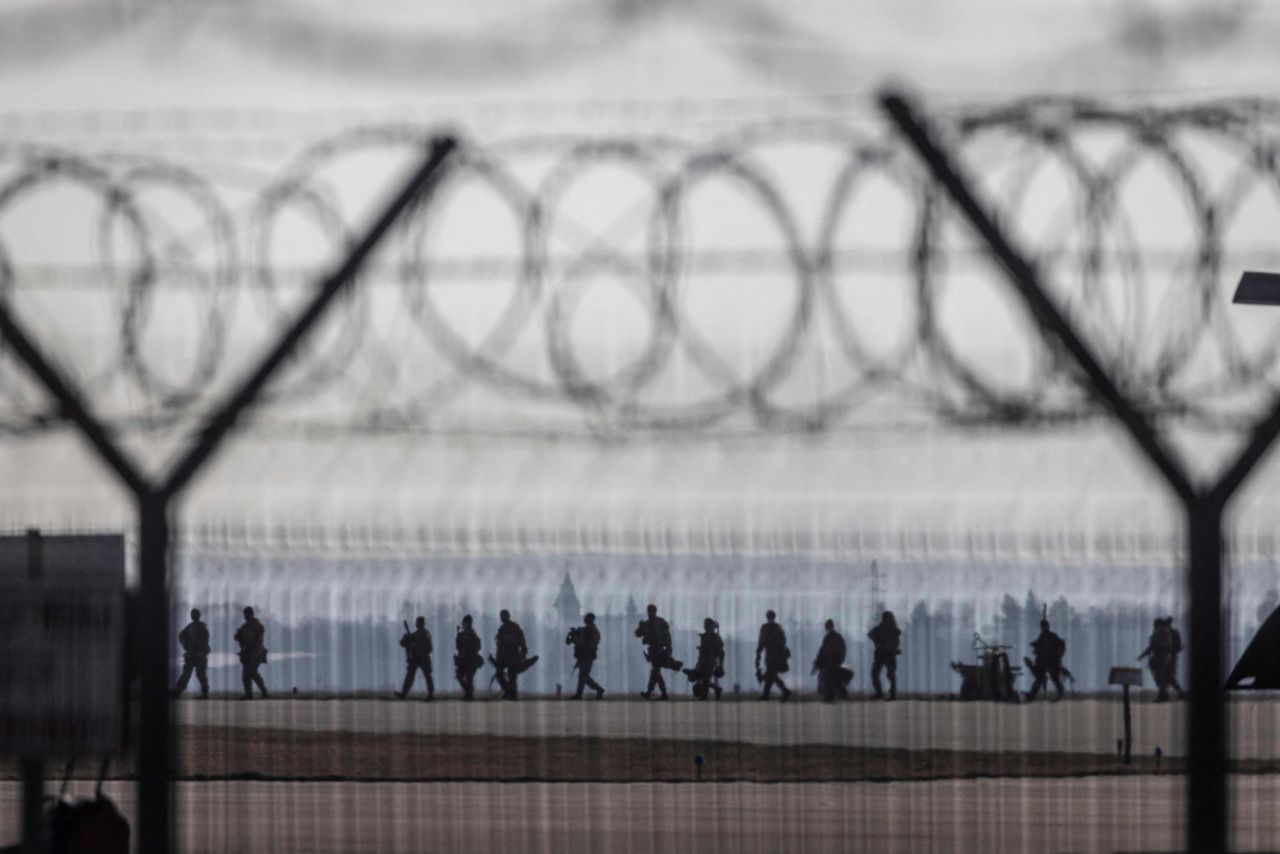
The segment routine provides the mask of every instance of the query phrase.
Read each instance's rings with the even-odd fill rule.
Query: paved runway
[[[905,700],[896,702],[800,703],[720,702],[568,701],[536,700],[517,703],[441,701],[432,703],[362,699],[336,700],[284,700],[263,701],[189,700],[177,704],[181,724],[253,727],[305,731],[537,736],[556,735],[739,742],[761,744],[827,744],[853,746],[990,751],[1041,751],[1112,754],[1123,732],[1121,703],[1092,699],[1022,705]],[[1280,758],[1280,702],[1268,699],[1248,699],[1230,704],[1235,755],[1248,758]],[[1134,752],[1150,755],[1158,745],[1166,756],[1184,755],[1185,704],[1134,704]]]
[[[179,784],[180,840],[185,852],[467,852],[471,854],[574,851],[645,852],[931,852],[1176,851],[1181,841],[1183,780],[1165,777],[950,781],[882,784],[406,784],[217,782]],[[1274,806],[1280,796],[1280,777],[1238,776],[1233,785],[1234,848],[1241,851],[1280,850],[1280,819]],[[20,785],[0,782],[0,842],[15,841]],[[132,815],[133,786],[111,782],[107,791]],[[82,782],[72,791],[89,792],[90,785]]]

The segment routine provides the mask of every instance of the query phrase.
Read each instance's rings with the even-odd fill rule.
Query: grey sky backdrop
[[[491,150],[513,174],[535,186],[570,141],[643,138],[656,159],[686,157],[747,128],[783,126],[777,138],[753,131],[750,156],[794,212],[799,244],[810,248],[838,155],[820,127],[885,138],[871,95],[886,79],[906,82],[944,111],[1043,93],[1071,93],[1122,105],[1273,95],[1280,7],[1253,2],[834,2],[772,3],[555,0],[474,4],[287,2],[183,4],[67,1],[0,4],[0,124],[9,178],[21,168],[24,144],[47,144],[118,168],[132,156],[198,174],[229,217],[222,224],[170,184],[145,188],[144,218],[188,283],[154,298],[142,349],[161,377],[178,383],[201,354],[196,342],[215,310],[227,329],[213,388],[236,377],[275,320],[248,273],[231,271],[224,304],[189,298],[218,262],[218,228],[243,238],[264,187],[306,164],[306,149],[355,127],[451,125]],[[183,511],[193,525],[228,520],[250,525],[417,527],[642,531],[990,531],[1035,534],[1173,533],[1178,525],[1171,502],[1123,437],[1102,422],[1027,431],[955,427],[895,396],[872,399],[832,431],[764,430],[741,418],[716,431],[616,431],[500,387],[475,384],[434,412],[430,428],[300,430],[284,415],[237,439],[200,481]],[[103,224],[83,189],[54,187],[0,213],[0,234],[19,280],[20,305],[111,412],[146,412],[143,396],[100,373],[117,356],[118,288],[75,272],[100,262],[104,245],[124,269],[142,252],[119,217]],[[687,316],[730,379],[757,370],[798,298],[787,233],[750,185],[714,176],[689,196],[683,238],[700,247],[770,259],[748,277],[704,271],[691,279]],[[602,233],[614,252],[643,259],[645,213],[654,191],[619,159],[564,184],[558,210],[581,232],[551,222],[553,255],[566,261],[549,283],[576,299],[565,340],[593,380],[624,370],[645,348],[648,318],[633,286],[590,253]],[[133,511],[74,438],[39,433],[0,442],[0,519],[8,526],[119,526]],[[448,198],[451,213],[421,237],[442,273],[438,307],[465,341],[482,341],[511,297],[501,269],[477,286],[445,263],[489,255],[519,259],[519,224],[493,188],[475,180]],[[846,221],[848,243],[895,260],[882,269],[866,261],[843,272],[838,288],[867,346],[886,359],[915,320],[896,267],[907,247],[891,178],[883,178]],[[989,272],[978,262],[958,266],[947,292],[948,329],[981,370],[1012,389],[1038,383],[1025,328]],[[389,382],[378,359],[412,359],[396,382],[447,380],[440,354],[415,337],[401,302],[370,296],[358,354],[346,360],[343,394],[308,401],[309,423],[340,424],[351,406]],[[379,142],[318,167],[350,227],[409,160],[403,142]],[[335,245],[325,226],[293,210],[256,255],[226,261],[293,271],[275,295],[287,304]],[[1185,252],[1186,219],[1157,177],[1138,175],[1129,188],[1137,206],[1126,238],[1159,254]],[[775,388],[779,400],[803,405],[851,380],[826,338],[814,333],[795,373]],[[1120,314],[1140,349],[1179,322],[1177,282],[1149,272],[1149,292]],[[1273,199],[1232,226],[1234,261],[1266,261],[1280,218]],[[1272,463],[1245,495],[1239,522],[1249,534],[1264,532],[1276,513],[1277,467]],[[554,381],[536,330],[504,350],[503,368],[529,384]],[[645,391],[661,404],[697,402],[715,384],[693,368],[676,366]],[[1052,174],[1018,224],[1033,239],[1065,228]],[[1179,438],[1208,467],[1235,436],[1232,431],[1193,431]],[[129,434],[140,454],[157,460],[173,450],[173,429]],[[975,165],[999,184],[1007,139],[974,148]],[[1260,314],[1232,318],[1245,342],[1267,341],[1276,323]],[[1215,355],[1197,352],[1190,376],[1212,382]],[[1208,173],[1227,175],[1233,160],[1205,148]],[[1224,262],[1217,293],[1224,301],[1239,269]],[[39,408],[19,381],[12,407]]]

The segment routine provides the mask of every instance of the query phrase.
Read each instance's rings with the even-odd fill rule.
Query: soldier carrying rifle
[[[406,659],[406,673],[401,690],[394,693],[398,698],[405,699],[412,687],[417,671],[421,670],[425,678],[427,689],[426,701],[434,700],[434,684],[432,672],[431,656],[433,651],[432,637],[425,624],[425,617],[417,616],[415,630],[410,632],[407,621],[404,622],[405,632],[400,641],[400,645],[405,649]]]
[[[495,637],[495,654],[489,658],[495,669],[494,677],[502,691],[501,699],[514,701],[518,699],[518,676],[538,661],[538,656],[529,657],[526,640],[521,627],[510,618],[509,610],[503,609],[500,613],[500,625]]]
[[[566,637],[566,644],[574,647],[575,668],[577,672],[577,687],[572,699],[582,699],[584,688],[592,688],[596,693],[597,699],[601,699],[606,691],[591,676],[591,671],[596,659],[601,638],[599,630],[595,625],[596,616],[589,611],[583,618],[585,625],[570,629]]]
[[[704,631],[699,637],[698,657],[695,666],[683,671],[692,684],[692,689],[695,697],[700,700],[707,700],[710,692],[714,691],[717,701],[722,696],[722,689],[718,680],[724,676],[724,668],[725,644],[719,633],[719,625],[711,616],[704,619]]]
[[[483,665],[483,659],[481,655],[482,641],[472,626],[472,617],[468,614],[463,617],[461,626],[457,627],[455,639],[455,676],[462,689],[465,700],[472,700],[474,696],[474,678],[476,673]]]
[[[666,685],[661,672],[663,668],[679,672],[682,668],[682,662],[672,657],[672,639],[670,627],[666,620],[658,616],[656,605],[650,603],[647,607],[647,619],[642,619],[634,633],[646,648],[644,655],[650,666],[650,673],[647,688],[640,695],[646,699],[651,699],[655,687],[661,692],[659,699],[668,700]]]
[[[769,609],[766,613],[766,621],[760,628],[755,659],[756,679],[764,685],[760,700],[768,700],[772,687],[776,684],[781,692],[780,701],[786,702],[792,694],[779,675],[789,670],[789,659],[791,654],[784,629],[776,621],[776,613]],[[760,670],[762,653],[764,657],[764,670]]]
[[[253,700],[252,687],[256,684],[260,690],[263,698],[267,698],[268,692],[263,678],[259,672],[259,667],[267,661],[267,650],[265,646],[265,627],[256,617],[253,607],[244,607],[243,612],[246,621],[237,629],[233,639],[239,644],[239,656],[242,666],[242,681],[245,693],[242,699]]]
[[[841,634],[837,631],[833,620],[828,619],[825,624],[826,633],[813,663],[812,672],[818,674],[818,690],[824,701],[833,702],[837,695],[844,699],[848,698],[847,686],[854,676],[852,670],[843,666],[847,652],[846,642]]]

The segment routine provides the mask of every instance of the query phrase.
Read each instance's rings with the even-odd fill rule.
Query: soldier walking
[[[584,625],[570,630],[566,638],[566,643],[574,647],[575,668],[577,672],[577,687],[572,699],[578,700],[582,699],[584,688],[590,688],[596,692],[597,699],[601,699],[606,691],[591,676],[591,671],[597,656],[601,638],[599,630],[596,626],[594,613],[589,612],[583,617]]]
[[[208,627],[201,619],[201,611],[193,608],[190,612],[191,621],[178,635],[179,642],[183,650],[183,670],[172,692],[174,697],[181,695],[187,686],[194,670],[201,690],[200,699],[208,699],[209,687],[207,675],[207,666],[208,656],[211,650]]]
[[[669,625],[666,620],[658,616],[656,605],[650,603],[647,607],[647,618],[641,620],[634,633],[646,648],[645,657],[650,667],[649,681],[646,690],[640,693],[646,699],[651,699],[655,687],[660,691],[660,700],[668,699],[666,686],[661,672],[663,668],[680,671],[683,663],[672,658],[672,638]]]
[[[788,671],[790,654],[784,629],[776,621],[776,613],[769,609],[766,613],[766,621],[760,628],[755,659],[756,676],[763,684],[763,692],[760,699],[768,701],[772,687],[776,684],[781,691],[780,701],[784,702],[790,698],[791,692],[783,682],[779,674]],[[762,652],[764,657],[764,671],[761,673],[761,660]]]
[[[874,646],[873,663],[871,677],[874,691],[873,699],[880,699],[884,698],[880,677],[882,671],[886,674],[889,684],[889,692],[887,700],[892,701],[896,699],[896,680],[897,658],[901,653],[900,640],[902,633],[896,622],[894,614],[889,610],[882,613],[882,621],[867,633]]]
[[[813,672],[818,674],[818,690],[824,701],[833,702],[838,694],[843,700],[848,698],[847,687],[853,676],[852,671],[843,666],[848,651],[843,636],[835,629],[834,620],[828,619],[825,624],[826,631],[813,665]]]
[[[1153,631],[1146,649],[1138,656],[1139,660],[1149,656],[1149,667],[1158,690],[1156,702],[1164,702],[1168,700],[1168,691],[1171,686],[1177,691],[1179,700],[1184,697],[1184,693],[1176,678],[1177,658],[1182,649],[1181,635],[1172,627],[1172,617],[1156,618],[1153,627]]]
[[[418,615],[413,633],[409,631],[407,622],[405,622],[405,632],[400,641],[400,645],[405,649],[406,659],[406,673],[401,690],[394,693],[398,698],[405,699],[411,690],[417,671],[421,670],[425,678],[427,689],[426,701],[434,700],[434,685],[431,660],[433,650],[432,637],[426,626],[425,617]]]
[[[468,614],[463,617],[461,626],[457,630],[455,638],[455,676],[463,691],[464,699],[469,701],[474,699],[474,676],[483,664],[481,653],[482,645],[481,639],[472,627],[472,617]]]
[[[1065,641],[1051,630],[1049,621],[1045,618],[1040,621],[1040,634],[1031,644],[1034,654],[1034,661],[1023,659],[1034,676],[1032,688],[1025,698],[1028,703],[1034,701],[1048,679],[1052,680],[1057,690],[1056,700],[1061,700],[1064,690],[1061,678],[1064,671],[1063,663],[1066,647]]]
[[[717,701],[721,698],[722,690],[718,680],[725,674],[723,665],[725,652],[724,642],[719,633],[719,625],[713,618],[707,617],[704,621],[704,631],[699,637],[698,657],[694,667],[683,671],[692,684],[693,695],[700,700],[708,699],[710,692],[714,691]]]
[[[500,625],[495,637],[495,655],[490,659],[495,668],[495,677],[502,691],[501,699],[518,701],[518,675],[537,661],[537,657],[527,658],[528,650],[524,634],[520,626],[511,619],[508,611],[504,608],[500,613]]]
[[[244,607],[243,612],[245,621],[236,631],[234,639],[239,646],[239,656],[242,666],[242,681],[245,693],[242,699],[249,700],[253,699],[253,685],[257,685],[264,700],[269,695],[263,678],[259,672],[259,667],[267,661],[267,650],[265,646],[265,627],[256,617],[252,607]]]

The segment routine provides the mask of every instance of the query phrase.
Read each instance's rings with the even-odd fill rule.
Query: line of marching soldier
[[[641,694],[648,701],[669,699],[663,670],[685,673],[696,699],[721,698],[725,648],[716,619],[705,618],[694,666],[687,668],[674,656],[671,628],[652,603],[633,634],[640,639],[649,668],[648,684]],[[504,608],[489,659],[503,700],[518,700],[518,678],[540,659],[530,654],[523,631]],[[781,677],[789,670],[790,651],[785,632],[771,609],[759,631],[755,657],[755,675],[762,687],[761,700],[769,700],[775,686],[783,703],[793,695]],[[867,636],[874,646],[871,676],[874,699],[896,700],[896,674],[902,633],[892,612],[886,610]],[[1048,619],[1041,619],[1041,633],[1031,644],[1034,658],[1023,659],[1035,681],[1024,699],[1032,702],[1051,680],[1060,699],[1063,694],[1062,677],[1074,678],[1063,662],[1067,643],[1051,629]],[[1184,697],[1175,673],[1183,642],[1170,617],[1156,619],[1149,643],[1138,659],[1147,658],[1159,692],[1157,702],[1167,700],[1170,687]],[[818,693],[826,702],[847,697],[853,671],[844,665],[848,646],[830,618],[811,670],[818,678]],[[243,699],[252,700],[255,684],[264,698],[269,694],[259,668],[266,663],[265,628],[250,606],[245,608],[244,622],[234,634],[242,669]],[[177,636],[183,649],[183,669],[172,693],[180,696],[194,674],[201,688],[200,698],[208,698],[207,662],[211,650],[209,630],[198,609],[191,609],[191,621]],[[586,613],[583,625],[570,629],[564,642],[573,648],[577,685],[572,699],[581,699],[588,688],[601,700],[606,690],[591,676],[602,638],[593,613]],[[419,670],[425,679],[428,702],[436,696],[432,669],[433,639],[421,615],[411,631],[406,620],[400,644],[406,654],[406,673],[397,698],[408,697]],[[474,699],[474,678],[483,665],[482,642],[473,627],[471,615],[465,615],[455,634],[454,673],[466,700]],[[882,675],[888,679],[888,695],[883,691]]]

